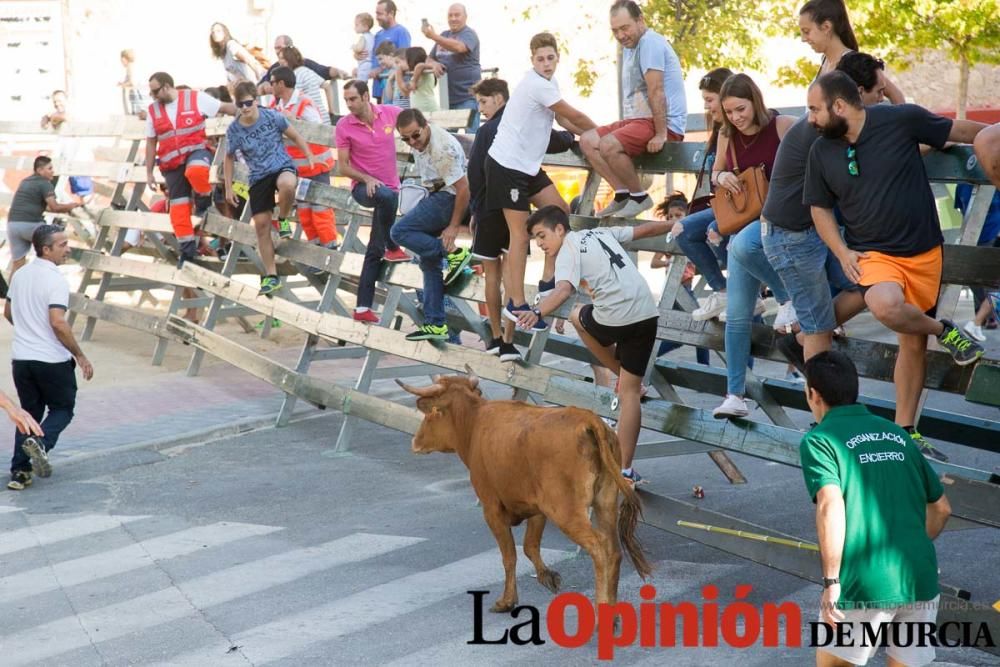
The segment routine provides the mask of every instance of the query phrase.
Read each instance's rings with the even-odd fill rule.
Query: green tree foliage
[[[859,40],[863,46],[870,44],[886,49],[887,61],[898,67],[904,67],[931,51],[944,51],[959,69],[959,83],[956,99],[959,116],[964,118],[970,68],[978,64],[1000,64],[1000,0],[864,0],[859,3],[851,2],[852,13],[856,4],[863,5],[870,17],[858,28]]]
[[[764,63],[762,44],[765,37],[776,34],[784,23],[791,19],[790,3],[786,0],[650,0],[641,4],[648,25],[668,39],[677,53],[685,73],[725,66],[736,70],[751,69],[763,69]]]
[[[893,68],[904,69],[930,51],[944,51],[959,69],[959,86],[955,96],[960,117],[964,117],[970,68],[976,64],[1000,64],[1000,0],[848,0],[848,7],[852,23],[862,49],[884,59]],[[805,0],[646,0],[640,3],[649,27],[666,36],[678,54],[685,74],[722,66],[738,69],[766,69],[763,44],[767,36],[798,36],[798,11]],[[779,66],[775,82],[780,85],[806,85],[816,75],[816,58],[801,58],[796,62]],[[576,57],[575,82],[582,94],[589,94],[596,79],[595,65],[614,57],[610,54],[596,55],[591,51]],[[611,4],[580,2],[578,27],[606,20],[606,9]],[[540,3],[532,1],[519,15],[519,20],[529,20]]]
[[[969,69],[976,64],[1000,64],[1000,0],[850,0],[849,7],[850,16],[862,50],[878,55],[894,68],[905,69],[930,52],[943,51],[959,68],[959,84],[955,99],[959,117],[964,117],[968,89]],[[777,84],[800,85],[808,82],[815,73],[815,64],[805,59],[778,69]],[[798,32],[794,19],[787,23],[787,33]]]

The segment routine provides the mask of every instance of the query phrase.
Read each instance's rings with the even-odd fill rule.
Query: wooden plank
[[[127,162],[81,161],[55,160],[53,164],[56,173],[62,176],[87,176],[112,180],[119,182],[146,182],[146,177],[145,167],[140,167]],[[31,171],[35,157],[31,156],[0,156],[0,169],[23,171]]]
[[[979,481],[967,479],[951,475],[944,475],[941,480],[950,504],[955,515],[971,521],[996,528],[1000,528],[1000,485],[986,481]]]
[[[282,299],[257,296],[255,286],[246,285],[190,264],[179,270],[115,258],[98,258],[109,261],[121,272],[147,273],[150,267],[160,270],[157,277],[166,282],[171,278],[199,288],[331,341],[358,344],[369,349],[460,372],[469,364],[483,378],[542,395],[550,402],[587,408],[605,416],[615,417],[615,411],[610,408],[614,395],[609,390],[572,379],[569,375],[550,368],[503,363],[496,358],[475,350],[445,343],[409,342],[401,332],[366,325],[347,318],[318,312]],[[657,431],[788,465],[798,465],[799,431],[745,420],[717,420],[707,411],[659,401],[650,401],[643,408],[642,425]],[[934,469],[953,472],[957,466],[932,462]]]
[[[91,299],[74,292],[70,297],[70,310],[89,317],[95,317],[104,321],[111,322],[132,329],[155,335],[166,335],[165,329],[166,323],[163,317],[153,314],[129,308],[101,302]]]
[[[298,373],[226,338],[177,316],[171,316],[167,324],[167,331],[186,344],[193,345],[218,358],[314,405],[335,408],[345,415],[353,415],[384,426],[407,433],[415,433],[422,420],[422,416],[417,410],[356,391],[339,387],[334,384]]]
[[[169,214],[163,213],[153,213],[142,211],[122,211],[109,208],[102,211],[96,223],[101,226],[114,226],[141,230],[147,232],[153,232],[173,235],[173,228],[171,224]]]
[[[1000,364],[979,362],[974,368],[972,377],[965,395],[967,401],[1000,407]]]
[[[946,244],[944,250],[942,283],[980,287],[990,290],[1000,289],[1000,248]]]
[[[276,254],[291,261],[356,279],[360,277],[363,264],[363,255],[330,250],[317,245],[289,239],[275,242]],[[256,235],[248,224],[238,222],[210,210],[201,228],[208,233],[247,245],[256,245]],[[415,263],[388,263],[383,265],[380,280],[386,283],[410,289],[423,289],[423,273]],[[485,279],[481,276],[472,274],[462,276],[446,288],[446,294],[454,298],[485,304]],[[526,297],[531,301],[537,293],[537,285],[529,284],[525,286]],[[557,316],[568,317],[569,305],[557,310]]]
[[[80,260],[80,265],[84,268],[110,273],[127,275],[148,280],[153,282],[180,286],[193,287],[197,286],[178,270],[162,263],[145,262],[100,254],[92,251],[83,251]]]
[[[924,436],[1000,454],[1000,422],[980,417],[972,417],[927,407],[923,412],[920,423],[920,431]],[[655,365],[656,374],[671,384],[702,393],[724,396],[726,392],[726,372],[724,368],[703,366],[695,364],[661,359]],[[762,383],[776,400],[784,407],[805,411],[809,410],[803,392],[802,384],[773,378],[764,378]],[[895,412],[895,400],[877,398],[863,395],[857,400],[877,415],[892,420]]]
[[[850,356],[862,377],[889,382],[893,380],[897,349],[895,345],[849,337],[834,339],[834,348]],[[660,314],[659,338],[724,352],[724,326],[716,321],[696,322],[687,314],[677,310]],[[965,393],[975,366],[960,367],[955,364],[949,353],[928,350],[927,354],[928,364],[925,387],[953,393]],[[787,362],[785,358],[776,348],[776,341],[779,335],[766,325],[753,324],[751,334],[751,354],[755,357]],[[991,365],[1000,361],[980,361],[979,365]]]

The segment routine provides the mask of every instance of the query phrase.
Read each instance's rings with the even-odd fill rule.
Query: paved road
[[[502,571],[493,539],[484,523],[457,457],[411,455],[406,436],[365,423],[357,429],[355,452],[335,456],[329,449],[341,416],[331,413],[278,430],[266,429],[223,440],[161,448],[121,449],[67,463],[26,492],[0,494],[0,648],[3,665],[346,665],[365,664],[423,665],[596,664],[596,642],[572,651],[555,646],[472,646],[472,600],[465,590],[490,590],[489,598],[499,594]],[[705,455],[646,462],[643,468],[657,492],[686,498],[693,483],[706,486],[706,506],[813,538],[810,510],[797,470],[746,458],[737,458],[752,485],[729,487]],[[701,586],[714,582],[727,600],[737,584],[753,583],[752,603],[792,599],[811,617],[819,593],[816,587],[643,526],[640,534],[657,567],[653,581],[660,601],[699,600]],[[940,546],[946,578],[995,600],[1000,594],[995,574],[1000,568],[995,532],[979,529],[945,534]],[[726,649],[621,649],[615,657],[622,664],[716,665],[804,665],[813,661],[808,649],[767,649],[757,646],[742,652]],[[593,594],[592,567],[559,532],[551,528],[544,543],[550,563],[558,563],[565,589]],[[521,603],[544,607],[552,597],[526,573],[519,579]],[[991,656],[972,650],[948,650],[938,656],[956,665],[987,665]],[[624,566],[621,598],[637,601],[640,582],[630,566]],[[494,639],[515,622],[506,616],[487,615],[484,636]]]

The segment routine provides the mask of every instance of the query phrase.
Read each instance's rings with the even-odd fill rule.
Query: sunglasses
[[[241,101],[234,102],[238,108],[242,108],[246,109],[252,107],[255,101],[256,100],[252,99]]]
[[[860,175],[859,165],[857,159],[856,147],[852,145],[847,148],[846,152],[846,156],[848,160],[848,173],[852,176],[856,177]]]
[[[149,92],[151,96],[156,96],[162,89],[162,85],[161,87],[155,88],[155,89],[151,87],[149,88]]]
[[[422,133],[422,129],[411,135],[405,135],[401,134],[401,139],[407,143],[411,143],[420,139]]]

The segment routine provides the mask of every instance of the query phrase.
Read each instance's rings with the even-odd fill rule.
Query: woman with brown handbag
[[[729,242],[725,345],[727,360],[727,394],[723,404],[713,411],[715,418],[742,417],[749,413],[744,398],[747,366],[750,356],[751,319],[765,310],[759,296],[762,282],[770,287],[780,307],[773,326],[783,328],[794,324],[796,317],[786,290],[763,252],[759,214],[766,191],[749,198],[748,188],[754,187],[755,181],[746,177],[751,170],[759,171],[758,177],[769,178],[780,140],[796,118],[780,115],[766,107],[759,89],[749,76],[740,72],[729,78],[723,86],[720,95],[724,118],[713,175],[717,188],[713,205],[722,231],[733,234]],[[752,220],[740,229],[726,229],[722,219],[737,219],[739,212],[725,207],[738,207],[758,205]]]
[[[699,87],[704,104],[706,119],[706,126],[711,132],[697,181],[693,200],[688,208],[688,214],[673,226],[671,235],[683,252],[701,274],[713,291],[692,315],[695,320],[705,320],[713,318],[725,310],[726,282],[722,269],[726,262],[726,239],[717,244],[710,244],[706,236],[715,224],[715,215],[709,203],[711,196],[702,196],[703,181],[709,181],[723,119],[723,114],[719,96],[724,83],[733,73],[727,68],[717,68],[707,73],[699,82]],[[709,175],[709,179],[704,179],[706,168]]]

